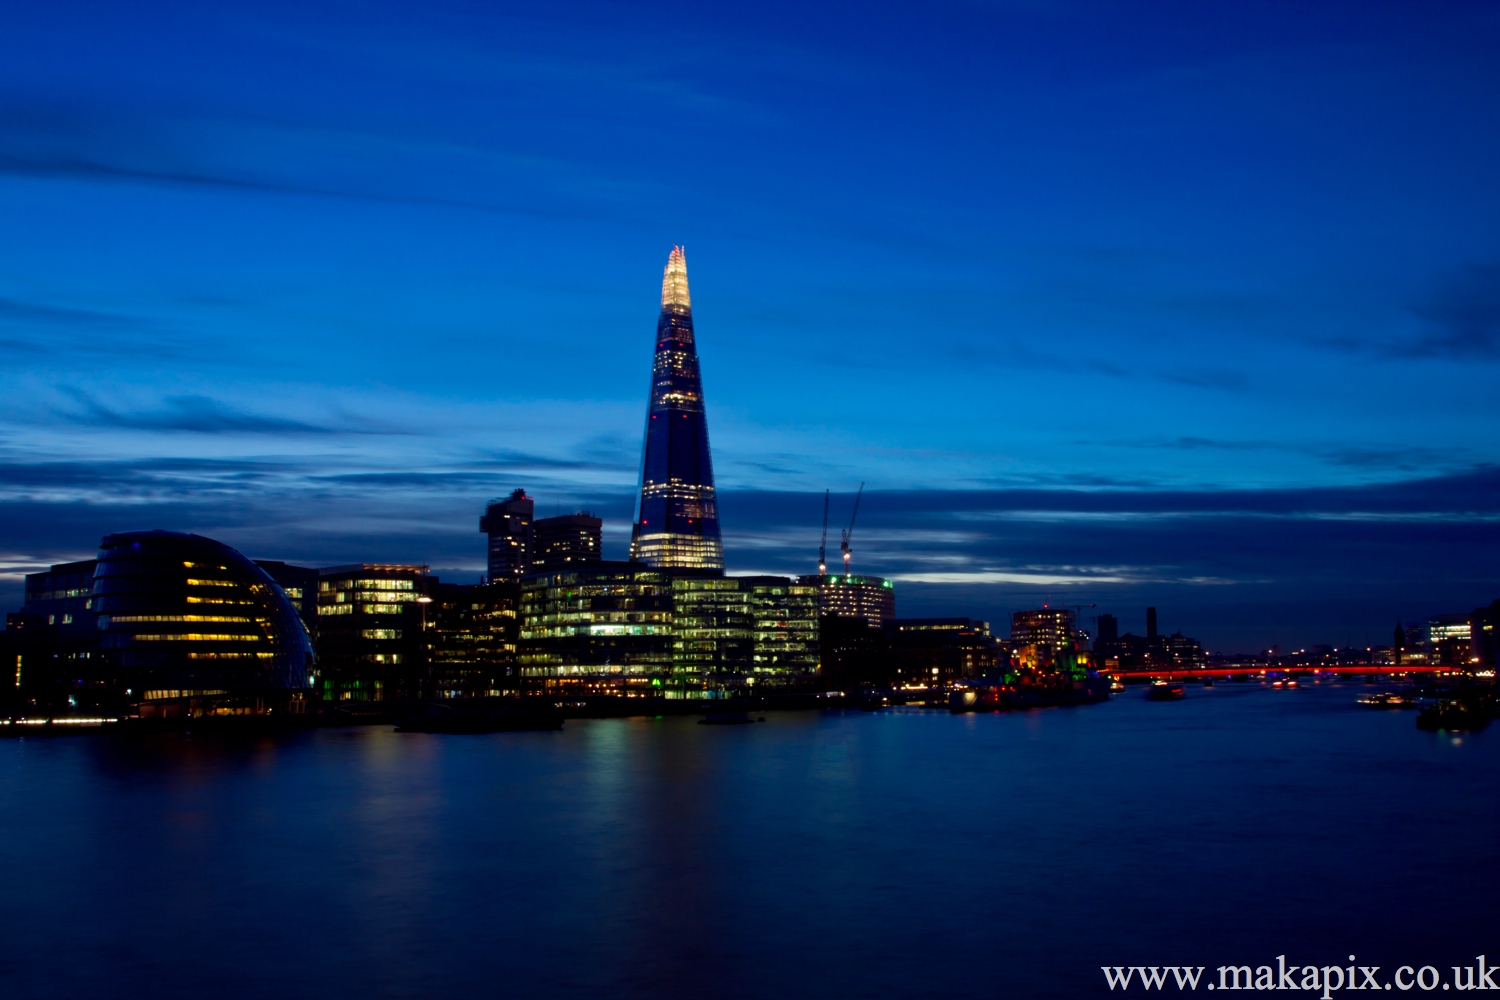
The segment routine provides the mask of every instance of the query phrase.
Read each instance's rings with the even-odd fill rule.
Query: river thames
[[[1500,952],[1500,730],[1470,735],[1418,732],[1412,713],[1355,708],[1363,683],[1319,683],[1288,691],[1251,683],[1190,688],[1181,703],[1151,703],[1135,688],[1100,706],[963,716],[921,709],[768,713],[763,725],[699,726],[690,718],[570,720],[563,731],[457,736],[394,733],[389,727],[329,729],[254,739],[104,735],[30,736],[0,742],[1,976],[6,997],[947,996],[1073,996],[1106,993],[1100,966],[1208,966],[1272,963],[1351,964],[1450,966]]]

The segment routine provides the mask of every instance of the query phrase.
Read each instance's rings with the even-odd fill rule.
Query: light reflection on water
[[[0,743],[0,977],[8,996],[112,996],[837,995],[1073,996],[1101,989],[1099,965],[1261,963],[1283,953],[1323,965],[1354,952],[1385,964],[1454,964],[1499,951],[1497,732],[1461,737],[1417,732],[1411,713],[1354,709],[1362,685],[1314,685],[1291,691],[1228,683],[1159,705],[1130,690],[1109,705],[1002,715],[955,716],[922,710],[769,714],[764,725],[705,728],[690,718],[570,721],[563,732],[441,737],[362,727],[239,741],[198,737],[29,737]]]

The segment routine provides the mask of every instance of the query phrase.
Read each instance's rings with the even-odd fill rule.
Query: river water
[[[0,741],[0,993],[7,997],[1074,996],[1106,993],[1100,966],[1208,966],[1231,964],[1349,964],[1443,968],[1487,954],[1500,964],[1500,728],[1471,736],[1418,732],[1412,713],[1355,709],[1363,684],[1323,684],[1282,691],[1254,683],[1190,689],[1186,701],[1154,704],[1132,689],[1106,705],[960,717],[921,709],[771,713],[756,726],[699,726],[690,718],[570,721],[562,732],[443,737],[367,727],[235,740],[189,736],[31,736]]]

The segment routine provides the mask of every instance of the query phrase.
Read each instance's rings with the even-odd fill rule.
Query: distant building
[[[1092,662],[1100,670],[1200,669],[1208,666],[1208,655],[1199,642],[1178,632],[1164,637],[1157,630],[1156,608],[1147,608],[1147,636],[1141,636],[1130,633],[1115,636],[1118,626],[1113,616],[1100,615],[1100,638],[1093,644]],[[1111,623],[1107,634],[1105,624],[1107,618]]]
[[[519,629],[519,583],[507,581],[498,583],[474,585],[435,583],[431,591],[433,602],[428,608],[427,641],[431,696],[441,698],[466,697],[492,697],[514,692],[517,687],[515,672],[516,645]]]
[[[684,253],[681,247],[673,247],[664,272],[637,509],[630,548],[630,558],[656,568],[723,569],[724,562],[702,386]]]
[[[896,680],[901,684],[913,686],[929,686],[946,684],[962,678],[981,676],[994,672],[1009,655],[1004,645],[992,636],[987,622],[966,618],[939,618],[935,619],[896,619],[885,623],[884,630],[889,644]]]
[[[1423,637],[1428,663],[1458,666],[1469,664],[1471,657],[1473,632],[1470,614],[1443,614],[1428,618],[1425,624]]]
[[[1069,647],[1076,641],[1075,614],[1070,608],[1043,608],[1016,612],[1012,614],[1010,638],[1013,646],[1046,646],[1053,651]]]
[[[1471,633],[1470,662],[1474,669],[1494,673],[1497,665],[1497,649],[1500,649],[1500,599],[1486,607],[1477,609],[1470,615]]]
[[[358,564],[321,569],[318,590],[319,695],[328,700],[374,701],[423,697],[430,692],[424,633],[432,589],[438,581],[429,574],[427,566],[407,564]]]
[[[1097,627],[1098,631],[1097,643],[1113,643],[1119,638],[1119,622],[1116,616],[1108,614],[1103,614],[1098,617]]]
[[[535,520],[532,525],[532,538],[530,572],[560,569],[599,562],[602,558],[602,520],[585,512]]]
[[[534,501],[518,488],[508,498],[491,501],[479,523],[479,530],[488,535],[488,577],[490,581],[514,580],[530,570],[533,554]]]
[[[829,575],[805,575],[798,578],[799,585],[818,587],[820,613],[822,617],[861,618],[878,627],[895,618],[895,599],[893,583],[887,579],[871,576],[833,574]]]

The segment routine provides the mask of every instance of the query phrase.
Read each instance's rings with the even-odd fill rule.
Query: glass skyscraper
[[[656,567],[723,569],[723,557],[699,365],[696,350],[684,250],[674,246],[665,269],[642,463],[641,486],[630,550],[631,559]]]

